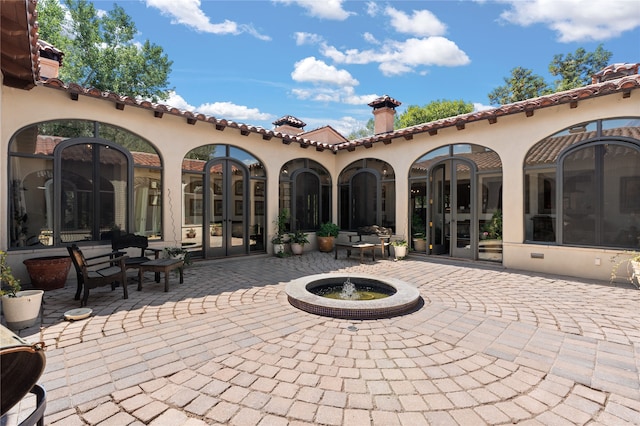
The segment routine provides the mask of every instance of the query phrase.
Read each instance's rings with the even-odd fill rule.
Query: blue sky
[[[479,110],[489,105],[487,94],[502,83],[512,68],[519,66],[531,69],[551,83],[555,79],[546,71],[554,55],[571,53],[580,47],[592,52],[600,43],[613,54],[611,62],[640,62],[640,0],[583,0],[417,1],[267,0],[130,0],[117,2],[136,22],[139,41],[149,40],[162,47],[173,62],[170,84],[176,90],[165,104],[272,130],[272,121],[285,115],[292,115],[307,123],[306,131],[329,124],[344,135],[364,126],[372,114],[367,102],[386,94],[400,101],[399,114],[409,105],[424,105],[436,99],[461,99],[475,104]],[[114,1],[93,1],[98,9],[110,10]]]

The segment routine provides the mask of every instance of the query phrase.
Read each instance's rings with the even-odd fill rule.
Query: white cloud
[[[307,100],[328,103],[330,102],[361,106],[367,104],[380,96],[376,94],[356,95],[354,87],[348,87],[336,88],[323,87],[301,88],[294,88],[291,92],[295,97],[301,100]]]
[[[477,102],[473,102],[474,112],[484,111],[485,110],[493,109],[496,107],[494,106],[488,105],[484,105],[484,104]]]
[[[378,14],[379,10],[379,5],[374,1],[370,1],[366,3],[366,12],[368,16],[374,17]]]
[[[468,64],[470,60],[464,51],[460,50],[454,42],[443,37],[411,38],[404,41],[387,41],[380,50],[364,50],[350,49],[343,52],[332,46],[323,45],[321,50],[322,54],[330,58],[337,63],[357,64],[380,63],[379,68],[385,76],[396,75],[414,71],[417,67],[434,65],[439,66],[459,66]]]
[[[620,36],[624,32],[640,27],[640,4],[635,0],[610,0],[605,3],[591,0],[565,0],[561,1],[543,0],[522,1],[518,0],[501,0],[512,7],[501,14],[501,18],[508,22],[518,25],[527,26],[540,23],[546,25],[558,33],[558,41],[567,43],[571,42],[596,41],[605,40]]]
[[[380,43],[381,42],[377,40],[374,35],[368,32],[365,32],[363,35],[364,40],[371,44],[379,45]]]
[[[310,16],[322,19],[337,20],[344,20],[354,13],[353,12],[349,12],[343,9],[342,5],[345,0],[271,0],[275,3],[282,3],[288,5],[295,4],[307,10],[307,11]]]
[[[292,79],[299,82],[306,82],[316,84],[327,84],[341,86],[354,86],[360,84],[357,80],[353,78],[349,72],[345,70],[338,70],[335,66],[328,65],[324,62],[313,57],[308,57],[299,61],[294,64],[294,70],[291,74]]]
[[[191,105],[181,96],[174,92],[171,92],[166,104],[184,110],[201,113],[207,115],[220,119],[224,119],[242,122],[248,122],[266,120],[271,120],[275,117],[270,114],[260,112],[258,108],[253,108],[228,102],[205,103],[197,107]]]
[[[409,34],[420,37],[431,36],[436,36],[443,35],[446,31],[446,25],[441,22],[433,13],[427,10],[414,10],[411,17],[404,12],[390,7],[385,8],[385,14],[391,18],[391,24],[397,32]]]
[[[163,15],[170,16],[173,24],[181,24],[200,32],[222,35],[237,35],[243,33],[248,33],[261,40],[271,40],[268,36],[259,34],[251,25],[245,24],[239,24],[233,21],[225,20],[220,23],[211,23],[210,18],[201,10],[201,0],[183,0],[179,1],[171,0],[146,0],[147,7],[153,7],[159,9]]]
[[[318,34],[303,32],[295,32],[294,37],[296,41],[296,45],[315,44],[321,43],[324,40],[322,36]]]

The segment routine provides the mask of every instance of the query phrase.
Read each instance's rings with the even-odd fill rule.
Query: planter
[[[393,247],[394,255],[395,259],[398,259],[406,257],[407,253],[407,247],[406,245],[404,246],[391,246]]]
[[[331,236],[321,237],[323,236],[318,236],[316,237],[318,245],[318,248],[320,252],[329,252],[333,251],[334,247],[334,245],[335,237]]]
[[[284,243],[279,243],[281,244],[273,244],[273,251],[274,255],[278,256],[283,254],[285,250],[285,246]]]
[[[6,323],[8,328],[15,331],[30,327],[35,324],[39,314],[44,290],[24,290],[16,293],[16,297],[10,297],[7,295],[2,296],[2,308]]]
[[[291,243],[290,246],[291,250],[294,255],[301,255],[303,252],[303,245],[298,243]]]
[[[636,285],[639,289],[640,287],[640,261],[631,261],[632,271],[633,269],[632,281],[635,276],[636,281]]]
[[[425,253],[426,251],[426,239],[420,238],[415,238],[412,240],[413,244],[413,248],[416,252],[420,252]]]
[[[50,256],[28,259],[23,261],[30,277],[32,286],[37,289],[44,290],[50,290],[63,288],[66,282],[68,274],[71,264],[71,260],[69,256]]]

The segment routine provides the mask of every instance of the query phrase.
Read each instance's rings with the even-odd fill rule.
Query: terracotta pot
[[[71,260],[69,256],[50,256],[23,260],[29,274],[33,287],[37,289],[48,290],[63,288],[66,282],[68,274],[71,264]]]
[[[416,252],[426,252],[426,240],[421,238],[414,238],[413,241],[413,247]]]
[[[320,236],[317,236],[318,249],[322,252],[330,252],[333,250],[335,237],[331,236],[324,237]]]

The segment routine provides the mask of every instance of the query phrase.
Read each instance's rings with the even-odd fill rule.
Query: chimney
[[[277,127],[273,131],[291,135],[297,135],[303,132],[306,125],[307,124],[293,116],[287,115],[277,120],[272,123]]]
[[[402,103],[386,95],[385,95],[376,99],[367,105],[373,108],[374,120],[374,133],[378,134],[390,132],[394,130],[395,108]]]
[[[608,66],[596,73],[592,77],[592,84],[600,83],[611,80],[621,78],[627,76],[638,74],[640,63],[617,63]]]
[[[57,78],[58,76],[59,67],[62,66],[62,62],[64,54],[61,50],[43,40],[37,40],[40,56],[39,60],[40,70],[40,77],[42,80],[46,80],[50,78]]]

